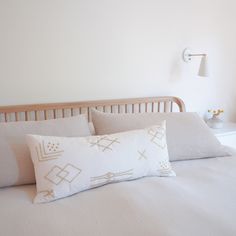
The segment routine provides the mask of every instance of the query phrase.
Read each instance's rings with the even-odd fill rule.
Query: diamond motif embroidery
[[[148,129],[148,133],[151,137],[151,140],[150,141],[154,143],[156,145],[163,149],[166,147],[166,142],[164,138],[165,136],[165,129],[163,127],[157,126],[155,129],[153,128]]]
[[[60,184],[63,181],[65,181],[69,183],[73,182],[76,177],[80,174],[82,170],[78,168],[71,164],[68,164],[62,168],[58,166],[54,166],[48,173],[45,177],[45,179],[46,179],[52,183],[56,185]]]
[[[112,150],[112,146],[115,144],[119,144],[118,138],[114,138],[110,136],[103,136],[101,137],[97,137],[97,140],[94,142],[90,142],[88,139],[88,141],[91,145],[91,147],[98,146],[96,147],[100,148],[103,152],[107,150]]]

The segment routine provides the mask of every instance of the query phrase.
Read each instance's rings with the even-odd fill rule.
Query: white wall
[[[197,111],[202,114],[209,108],[217,107],[226,109],[226,119],[236,120],[236,82],[236,18],[235,14],[236,4],[234,0],[105,0],[0,0],[0,105],[71,101],[148,96],[173,95],[180,96],[186,103],[188,111]],[[211,78],[207,79],[197,77],[199,59],[190,64],[185,64],[181,59],[182,50],[187,46],[191,47],[194,51],[208,53],[209,58]]]

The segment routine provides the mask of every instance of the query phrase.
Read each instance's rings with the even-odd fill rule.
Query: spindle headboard
[[[60,103],[38,104],[25,105],[7,106],[0,106],[0,122],[25,121],[36,120],[43,120],[59,118],[72,116],[80,114],[85,114],[90,122],[91,118],[91,108],[95,108],[101,111],[109,112],[114,113],[131,113],[154,112],[185,112],[185,106],[183,102],[180,98],[174,97],[168,97],[156,97],[140,98],[124,99],[106,100],[94,101],[76,102]]]

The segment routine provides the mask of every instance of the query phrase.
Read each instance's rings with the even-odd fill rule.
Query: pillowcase
[[[197,113],[182,112],[174,113],[149,113],[127,114],[113,114],[101,112],[94,109],[92,111],[92,120],[94,124],[96,135],[102,135],[117,132],[121,132],[134,129],[139,129],[151,126],[156,124],[165,119],[167,123],[167,141],[170,161],[194,159],[212,157],[225,156],[230,155],[223,147],[203,120],[199,117]]]
[[[25,135],[30,133],[37,134],[46,135],[69,136],[86,136],[90,135],[88,123],[84,115],[81,115],[73,117],[42,121],[35,121],[0,123],[0,187],[16,185],[27,184],[35,183],[35,178],[33,166],[30,156],[30,153],[25,140]]]
[[[46,202],[65,197],[84,190],[104,185],[109,183],[135,179],[145,176],[175,176],[168,159],[168,155],[165,131],[165,121],[162,124],[142,130],[138,130],[101,136],[80,137],[75,138],[50,137],[31,135],[27,135],[27,142],[30,148],[32,158],[34,165],[36,177],[37,194],[33,202],[39,203]]]

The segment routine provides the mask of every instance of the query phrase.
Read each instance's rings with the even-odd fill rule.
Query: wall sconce
[[[208,67],[207,54],[194,54],[190,52],[192,51],[188,48],[186,48],[185,50],[184,48],[183,54],[182,56],[184,61],[187,63],[191,61],[193,57],[201,57],[200,68],[199,66],[198,76],[204,77],[208,77],[209,75],[208,71]]]

